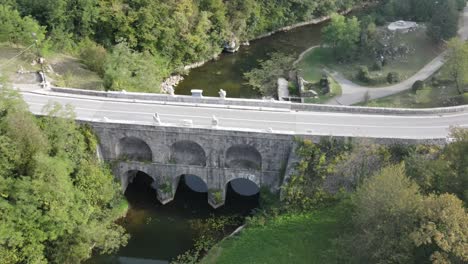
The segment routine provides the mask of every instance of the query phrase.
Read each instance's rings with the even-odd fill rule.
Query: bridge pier
[[[218,189],[213,188],[208,190],[208,204],[215,209],[216,209],[224,205],[225,204],[226,194],[226,188],[222,188]]]

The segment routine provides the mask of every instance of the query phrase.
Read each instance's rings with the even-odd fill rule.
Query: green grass
[[[23,77],[15,73],[22,67],[26,71],[36,71],[40,69],[39,65],[31,65],[35,57],[34,52],[34,48],[30,49],[22,54],[21,56],[15,58],[15,56],[21,53],[26,47],[18,47],[12,46],[6,43],[0,43],[0,75],[2,75],[8,79],[8,81],[13,82],[18,79],[20,79]]]
[[[52,80],[52,84],[59,86],[86,89],[99,90],[103,90],[103,81],[96,73],[89,70],[86,67],[79,59],[63,54],[52,54],[46,57],[46,65],[50,65],[54,72],[48,72],[47,74]],[[34,48],[30,49],[22,55],[12,60],[9,60],[23,51],[25,47],[16,47],[6,43],[0,43],[0,73],[6,77],[10,82],[27,83],[34,81],[26,75],[19,75],[15,73],[22,67],[26,71],[36,71],[40,70],[39,64],[33,65],[31,64],[36,57]]]
[[[340,85],[332,78],[330,76],[330,93],[325,95],[319,95],[318,98],[305,98],[304,102],[307,103],[321,104],[325,103],[329,100],[336,96],[338,96],[342,94],[342,89]]]
[[[431,41],[426,35],[425,30],[421,29],[414,32],[400,35],[398,42],[405,43],[413,51],[405,58],[401,58],[390,62],[384,67],[382,71],[371,71],[372,76],[378,78],[385,78],[389,72],[398,72],[402,80],[407,79],[416,73],[421,69],[441,52],[440,48]],[[349,63],[339,63],[334,59],[332,50],[328,48],[316,48],[305,55],[303,59],[298,64],[298,68],[300,69],[305,80],[312,82],[318,82],[322,74],[324,67],[342,73],[345,77],[354,82],[362,85],[375,86],[385,86],[389,84],[383,83],[377,85],[370,85],[357,80],[356,75],[360,66],[365,65],[371,70],[374,62],[370,57],[364,56]]]
[[[240,234],[225,240],[213,248],[201,262],[205,264],[211,263],[224,264],[261,263],[289,264],[298,263],[305,263],[309,264],[318,263],[335,263],[335,254],[332,240],[340,234],[345,226],[341,220],[343,217],[341,208],[337,206],[330,208],[324,209],[301,215],[282,215],[270,221],[265,226],[253,226],[245,228]]]
[[[401,93],[386,97],[369,101],[370,102],[358,104],[362,106],[383,107],[414,108],[423,108],[444,107],[468,104],[468,92],[461,95],[458,92],[456,88],[452,83],[447,85],[440,85],[438,86],[426,85],[424,89],[414,92],[410,90]]]
[[[58,86],[84,89],[95,90],[104,90],[103,81],[98,74],[87,69],[85,65],[81,63],[79,59],[66,55],[61,54],[57,54],[50,58],[49,62],[54,72],[48,75],[54,80],[53,84]]]
[[[322,48],[315,48],[305,55],[303,59],[298,63],[298,67],[304,79],[310,82],[315,83],[319,82],[323,74],[323,68],[333,63],[333,55],[330,49]]]

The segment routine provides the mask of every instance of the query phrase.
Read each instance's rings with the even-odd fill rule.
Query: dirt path
[[[441,68],[445,62],[445,56],[446,52],[444,52],[430,62],[422,69],[410,78],[400,83],[391,86],[383,87],[367,87],[356,84],[344,77],[341,73],[335,72],[331,73],[332,77],[342,86],[342,95],[336,97],[328,101],[327,104],[338,105],[353,105],[362,102],[366,97],[369,99],[375,99],[384,97],[402,92],[411,88],[415,81],[420,80],[425,80],[428,78]],[[462,19],[459,32],[459,36],[466,41],[468,38],[468,6],[463,10]]]

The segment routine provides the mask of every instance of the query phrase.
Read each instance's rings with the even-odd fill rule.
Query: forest
[[[224,1],[220,0],[81,0],[0,0],[0,42],[9,42],[13,44],[27,46],[34,42],[31,32],[35,33],[43,55],[53,52],[63,52],[79,56],[88,67],[97,72],[104,78],[106,90],[134,90],[158,92],[161,81],[170,74],[179,70],[181,66],[209,59],[220,53],[225,42],[234,39],[240,42],[246,41],[266,32],[295,23],[309,20],[353,7],[364,2],[356,0],[265,0],[261,1],[247,0]]]
[[[114,222],[125,215],[127,206],[119,187],[107,165],[95,159],[97,140],[89,127],[79,125],[75,123],[71,109],[50,105],[47,116],[38,118],[32,115],[18,93],[7,88],[5,83],[0,92],[0,263],[78,263],[90,257],[93,252],[109,253],[126,244],[128,238],[123,227]]]

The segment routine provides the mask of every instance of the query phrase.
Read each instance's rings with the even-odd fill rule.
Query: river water
[[[242,224],[244,217],[250,215],[253,209],[258,208],[259,198],[258,190],[252,190],[252,186],[248,184],[235,187],[228,185],[228,189],[225,206],[216,210],[210,207],[207,201],[207,191],[206,186],[203,182],[191,180],[191,183],[187,184],[189,175],[181,178],[174,200],[165,206],[158,202],[155,189],[151,188],[152,179],[144,173],[139,173],[132,183],[128,187],[125,193],[130,208],[125,218],[120,222],[131,236],[128,244],[115,254],[110,256],[97,256],[86,263],[153,264],[167,263],[179,255],[193,248],[195,239],[200,235],[201,230],[197,224],[209,218],[225,216],[233,216],[237,219],[234,225],[226,227],[225,233],[231,232],[238,226]],[[238,193],[233,188],[243,188],[256,195],[243,196]]]
[[[301,27],[285,32],[276,33],[271,36],[257,40],[251,42],[249,46],[242,46],[240,50],[234,54],[223,53],[217,60],[213,60],[198,68],[192,69],[182,82],[175,89],[175,94],[190,95],[190,89],[202,89],[205,96],[217,96],[220,89],[227,91],[227,96],[237,98],[250,98],[259,97],[259,94],[246,85],[243,77],[243,73],[247,72],[259,65],[258,61],[268,59],[271,52],[281,52],[295,56],[297,56],[306,49],[320,43],[320,33],[323,24],[319,25],[312,25]]]

